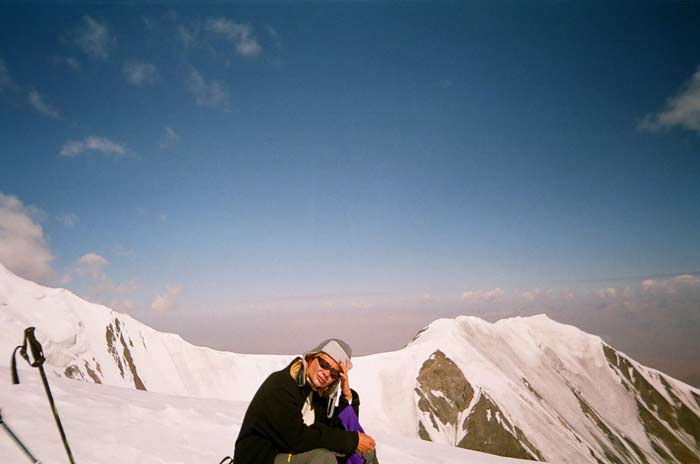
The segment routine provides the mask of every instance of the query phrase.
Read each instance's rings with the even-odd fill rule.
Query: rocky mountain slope
[[[657,371],[643,366],[600,340],[573,327],[561,325],[543,316],[503,320],[492,325],[474,318],[461,317],[454,321],[442,320],[434,323],[409,346],[426,345],[431,353],[418,374],[416,391],[420,437],[427,439],[502,455],[555,462],[634,463],[700,463],[700,391]],[[449,338],[462,341],[454,346],[443,341]]]
[[[350,379],[362,398],[362,420],[366,428],[504,456],[553,462],[589,463],[700,463],[700,391],[637,362],[606,344],[599,338],[541,316],[508,319],[492,324],[471,316],[437,320],[422,331],[402,350],[356,358]],[[125,315],[85,301],[66,290],[46,288],[17,277],[0,265],[0,353],[7,353],[6,360],[28,326],[37,326],[37,337],[44,346],[48,374],[81,381],[182,396],[248,402],[259,384],[269,373],[284,366],[292,356],[246,355],[222,352],[191,345],[178,336],[158,332]],[[29,375],[29,367],[22,362],[20,376]]]

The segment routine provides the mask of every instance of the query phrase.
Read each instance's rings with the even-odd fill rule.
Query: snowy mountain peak
[[[492,324],[474,317],[463,316],[435,321],[418,333],[404,351],[420,351],[423,362],[418,374],[415,396],[419,435],[424,439],[528,459],[544,459],[560,462],[659,462],[700,463],[700,391],[640,364],[603,342],[601,338],[584,332],[573,326],[561,324],[542,314],[536,316],[505,319]],[[480,434],[488,428],[488,441]]]

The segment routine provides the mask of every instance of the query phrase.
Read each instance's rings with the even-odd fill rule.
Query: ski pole
[[[40,463],[40,461],[35,458],[28,449],[21,441],[17,436],[10,428],[2,418],[1,409],[0,411],[0,423],[6,431],[14,441],[22,450],[30,460],[34,463]]]
[[[42,346],[36,338],[34,333],[35,327],[30,327],[25,330],[25,335],[23,344],[15,349],[15,353],[19,349],[21,355],[31,366],[39,369],[42,380],[51,408],[53,414],[65,449],[71,464],[75,464],[70,447],[67,440],[48,382],[43,365],[45,358],[43,352]],[[19,384],[19,379],[16,369],[16,366],[13,353],[12,375],[14,384]],[[27,351],[27,344],[31,351],[33,362],[30,361]]]

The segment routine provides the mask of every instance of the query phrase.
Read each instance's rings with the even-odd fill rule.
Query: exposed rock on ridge
[[[656,453],[666,461],[693,464],[700,463],[700,417],[675,392],[669,381],[663,374],[657,373],[657,379],[663,386],[663,390],[658,390],[635,366],[631,361],[608,345],[603,345],[605,355],[611,369],[619,375],[624,386],[635,397],[641,421]],[[696,395],[693,391],[693,398],[697,401]]]
[[[418,410],[421,412],[418,427],[419,436],[425,440],[433,441],[433,434],[438,434],[455,446],[505,456],[527,459],[542,460],[541,454],[528,440],[520,429],[512,424],[489,396],[479,388],[475,389],[468,381],[458,366],[441,351],[437,350],[422,364],[415,389]]]

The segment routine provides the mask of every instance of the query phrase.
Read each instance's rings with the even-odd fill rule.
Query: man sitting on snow
[[[342,462],[355,452],[363,453],[372,451],[375,446],[374,440],[364,433],[346,431],[338,416],[349,404],[359,416],[359,395],[349,387],[348,371],[351,367],[351,347],[340,339],[330,339],[322,342],[302,357],[297,357],[287,367],[270,375],[259,388],[247,409],[235,447],[233,464],[337,464],[337,459]]]

